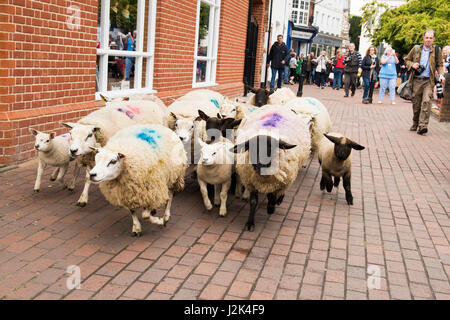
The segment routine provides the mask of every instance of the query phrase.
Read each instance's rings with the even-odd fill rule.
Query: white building
[[[319,32],[313,39],[310,51],[318,55],[322,50],[326,51],[329,57],[335,55],[335,50],[341,46],[343,38],[341,36],[344,19],[344,9],[348,9],[348,0],[315,0],[313,25],[319,29]]]
[[[368,34],[367,34],[365,25],[364,24],[361,28],[361,34],[360,39],[359,52],[363,55],[365,55],[366,50],[372,45],[372,40]],[[406,1],[404,0],[385,0],[380,2],[387,4],[390,9],[393,9],[398,7],[406,3]],[[379,19],[381,15],[386,11],[382,7],[378,14],[374,19],[373,28],[377,28],[376,27],[379,22]],[[383,50],[383,47],[386,47],[386,44],[384,44],[378,47],[379,51]],[[380,54],[383,52],[379,53]]]

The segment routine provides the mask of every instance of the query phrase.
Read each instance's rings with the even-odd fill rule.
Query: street
[[[410,131],[412,112],[411,103],[396,98],[397,104],[361,104],[362,90],[357,90],[355,97],[344,98],[344,91],[305,85],[303,97],[316,97],[327,107],[333,122],[333,131],[340,132],[366,147],[364,151],[353,151],[352,178],[353,206],[347,205],[342,184],[330,193],[320,191],[319,184],[321,176],[317,155],[311,157],[286,195],[284,201],[270,217],[266,212],[266,199],[262,197],[255,216],[255,232],[243,231],[249,212],[249,204],[230,195],[228,199],[228,215],[221,219],[216,207],[209,213],[204,207],[197,182],[188,175],[185,190],[175,195],[172,207],[172,217],[165,228],[142,221],[142,238],[130,237],[131,215],[123,209],[117,209],[108,204],[96,186],[92,185],[87,207],[74,206],[83,188],[83,179],[79,178],[75,190],[71,193],[49,179],[52,168],[45,169],[40,193],[32,193],[38,163],[36,159],[21,164],[17,167],[0,173],[0,299],[329,299],[450,299],[450,124],[438,122],[431,116],[428,134],[422,136]],[[68,266],[77,266],[81,277],[80,289],[68,289]],[[65,179],[69,181],[73,168],[72,163]]]

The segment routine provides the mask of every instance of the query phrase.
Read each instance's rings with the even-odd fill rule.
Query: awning
[[[314,27],[310,26],[295,26],[292,21],[289,21],[289,37],[293,40],[301,41],[305,41],[309,42],[310,41],[315,37],[318,32],[318,29]]]
[[[342,38],[337,37],[329,35],[327,35],[319,33],[313,40],[313,43],[320,44],[324,45],[337,47],[341,46],[342,42]]]

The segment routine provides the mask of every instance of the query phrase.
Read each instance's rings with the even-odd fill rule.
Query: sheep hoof
[[[76,205],[80,207],[85,207],[87,204],[87,202],[77,202],[77,204]]]
[[[247,221],[246,226],[247,231],[252,232],[253,232],[255,227],[253,222],[248,222]]]
[[[213,207],[210,203],[209,205],[205,206],[206,210],[210,211],[210,209],[211,211]]]
[[[284,198],[284,194],[282,195],[276,200],[276,204],[279,205],[283,202]]]
[[[157,212],[156,209],[152,209],[154,210],[151,210],[151,214],[152,216],[156,215]]]
[[[275,209],[275,204],[268,204],[267,207],[267,213],[270,215],[274,213]]]
[[[220,217],[225,217],[227,213],[226,210],[221,211],[219,213]]]
[[[220,207],[220,202],[218,203],[214,203],[215,208],[216,207]]]
[[[131,235],[133,237],[140,237],[142,234],[142,232],[132,232]]]
[[[40,191],[40,189],[34,189],[34,193],[39,193]]]
[[[69,186],[67,187],[68,191],[73,191],[74,190],[74,186]]]
[[[55,181],[56,179],[56,177],[50,177],[50,181]]]

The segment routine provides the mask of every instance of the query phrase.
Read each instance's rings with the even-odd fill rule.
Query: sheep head
[[[201,149],[199,163],[205,166],[215,165],[222,164],[233,164],[233,157],[231,152],[227,148],[227,142],[206,143],[199,139],[198,140],[198,144],[200,145]]]
[[[353,149],[357,150],[361,150],[365,149],[365,147],[360,145],[357,143],[345,137],[337,137],[325,134],[323,135],[328,139],[333,143],[334,143],[334,154],[338,160],[344,161],[345,160],[350,156],[352,148]]]
[[[217,117],[210,117],[200,110],[198,110],[199,115],[200,119],[204,120],[206,122],[206,126],[207,142],[213,142],[219,140],[220,136],[227,137],[227,131],[232,129],[240,124],[242,120],[236,120],[233,118],[223,118],[218,112]]]
[[[77,157],[88,154],[92,152],[92,148],[96,146],[97,140],[96,134],[100,133],[100,128],[94,125],[88,125],[66,122],[68,123],[62,123],[63,126],[70,128],[70,153],[72,157]]]
[[[41,132],[32,128],[28,129],[35,137],[35,142],[34,146],[37,151],[39,151],[46,152],[51,150],[52,146],[52,141],[55,137],[55,133],[51,133],[49,134]]]
[[[249,88],[249,90],[253,93],[255,93],[255,105],[259,107],[260,107],[267,104],[268,102],[269,96],[274,93],[273,89],[269,90],[267,90],[263,88],[256,89],[254,88]]]
[[[108,181],[116,179],[120,175],[122,171],[123,162],[125,158],[125,155],[102,148],[90,148],[95,154],[95,165],[89,173],[90,175],[90,180],[95,183],[99,183],[103,181]]]
[[[175,119],[175,128],[174,130],[175,132],[183,143],[188,143],[190,142],[193,135],[195,123],[196,118],[194,117],[185,118],[174,114],[175,113],[170,113],[170,116]]]

